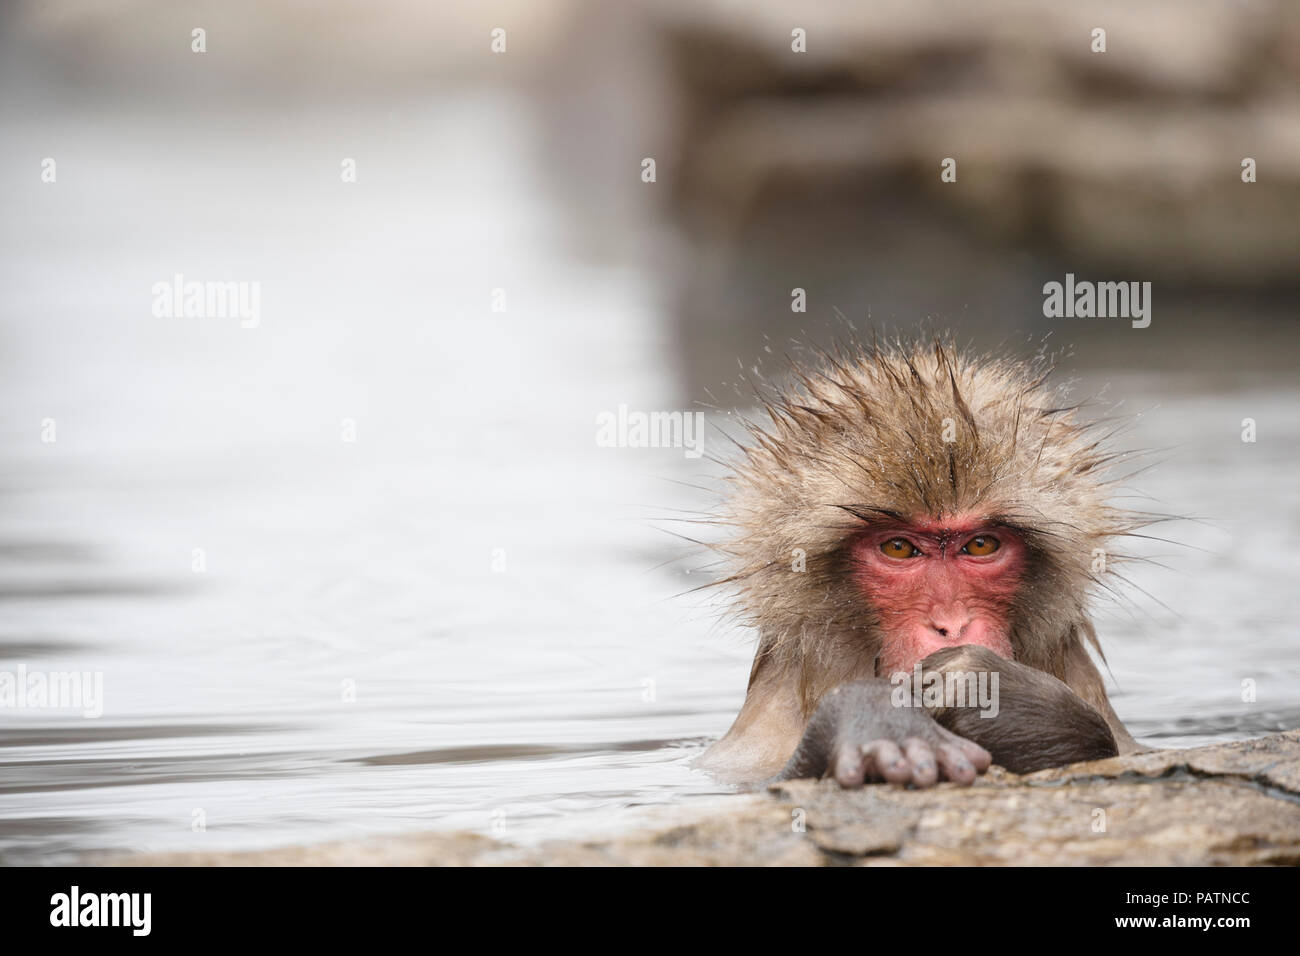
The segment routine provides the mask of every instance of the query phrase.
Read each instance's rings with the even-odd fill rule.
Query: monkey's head
[[[943,341],[927,346],[899,344],[825,355],[819,368],[794,368],[794,388],[763,399],[769,422],[748,425],[754,439],[735,466],[725,520],[736,532],[724,546],[742,617],[760,630],[760,658],[800,671],[806,708],[841,681],[909,669],[927,654],[955,644],[977,644],[1060,677],[1069,642],[1094,639],[1084,605],[1091,589],[1118,559],[1110,542],[1143,524],[1141,517],[1111,506],[1106,468],[1122,457],[1106,450],[1096,427],[1047,385],[1045,363],[963,355]]]

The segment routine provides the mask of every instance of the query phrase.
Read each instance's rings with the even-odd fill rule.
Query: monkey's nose
[[[930,626],[940,636],[946,639],[958,640],[963,637],[971,622],[969,618],[965,619],[948,619],[940,621],[932,621]]]

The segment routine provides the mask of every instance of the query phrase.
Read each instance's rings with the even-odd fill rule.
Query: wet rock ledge
[[[878,785],[847,793],[827,782],[795,781],[774,786],[766,793],[738,795],[698,807],[674,807],[659,823],[594,839],[520,848],[476,834],[438,833],[244,853],[185,853],[98,861],[142,865],[1200,865],[1300,865],[1300,729],[1258,739],[1102,760],[1021,776],[995,768],[969,789],[944,785],[925,792]]]

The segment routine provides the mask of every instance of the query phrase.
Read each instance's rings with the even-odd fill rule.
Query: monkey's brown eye
[[[999,540],[993,536],[983,535],[972,539],[961,549],[965,553],[974,556],[987,556],[997,551],[1000,546]]]
[[[920,555],[919,551],[909,540],[902,538],[893,538],[881,545],[881,550],[886,556],[897,559],[905,559]]]

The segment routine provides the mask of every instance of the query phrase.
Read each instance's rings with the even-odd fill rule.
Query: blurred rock
[[[1005,240],[1040,230],[1058,244],[1100,264],[1173,274],[1235,279],[1292,278],[1300,256],[1300,9],[1282,0],[1234,3],[1047,5],[1010,0],[974,8],[933,0],[871,7],[836,6],[788,14],[769,3],[758,16],[739,17],[730,3],[699,4],[665,26],[677,80],[685,94],[682,171],[678,180],[685,218],[695,230],[727,230],[752,213],[767,191],[806,180],[891,178],[897,193],[912,188],[955,210],[979,232]],[[1240,161],[1255,157],[1262,172],[1258,182],[1243,189]],[[948,155],[958,160],[958,182],[941,183],[938,164]],[[808,30],[808,53],[790,51],[790,29]],[[1093,26],[1107,29],[1107,52],[1090,52]]]
[[[385,93],[398,99],[425,94],[444,85],[526,82],[541,60],[552,56],[573,13],[574,0],[551,0],[543,5],[520,0],[499,0],[489,5],[459,3],[454,0],[399,0],[370,6],[345,0],[265,0],[252,4],[212,4],[187,0],[121,0],[49,3],[21,0],[0,10],[5,58],[21,62],[22,70],[8,74],[25,88],[46,85],[79,91],[78,100],[124,99],[137,109],[178,101],[210,108],[241,109],[330,102]],[[506,51],[498,55],[490,51],[491,30],[506,29]],[[206,53],[191,52],[191,34],[196,27],[206,31]]]
[[[680,346],[692,395],[716,388],[721,377],[794,340],[831,338],[842,321],[912,330],[924,319],[990,346],[1061,330],[1070,338],[1115,339],[1109,351],[1161,363],[1171,353],[1100,323],[1067,327],[1042,317],[1041,285],[1066,273],[1153,282],[1165,323],[1196,309],[1209,295],[1221,297],[1220,328],[1239,320],[1294,320],[1300,254],[1300,7],[1282,0],[1162,2],[1137,6],[1108,2],[1056,5],[1010,0],[972,6],[937,0],[798,8],[770,2],[740,13],[735,3],[716,1],[666,7],[658,21],[680,112],[659,176],[673,194],[666,210],[687,238],[678,298]],[[791,289],[807,290],[808,314],[791,314]],[[807,53],[791,51],[791,29],[806,30]],[[1258,182],[1241,182],[1244,157],[1257,161]],[[941,161],[957,160],[956,182],[940,181]],[[1091,51],[1094,27],[1106,29],[1106,52]]]

